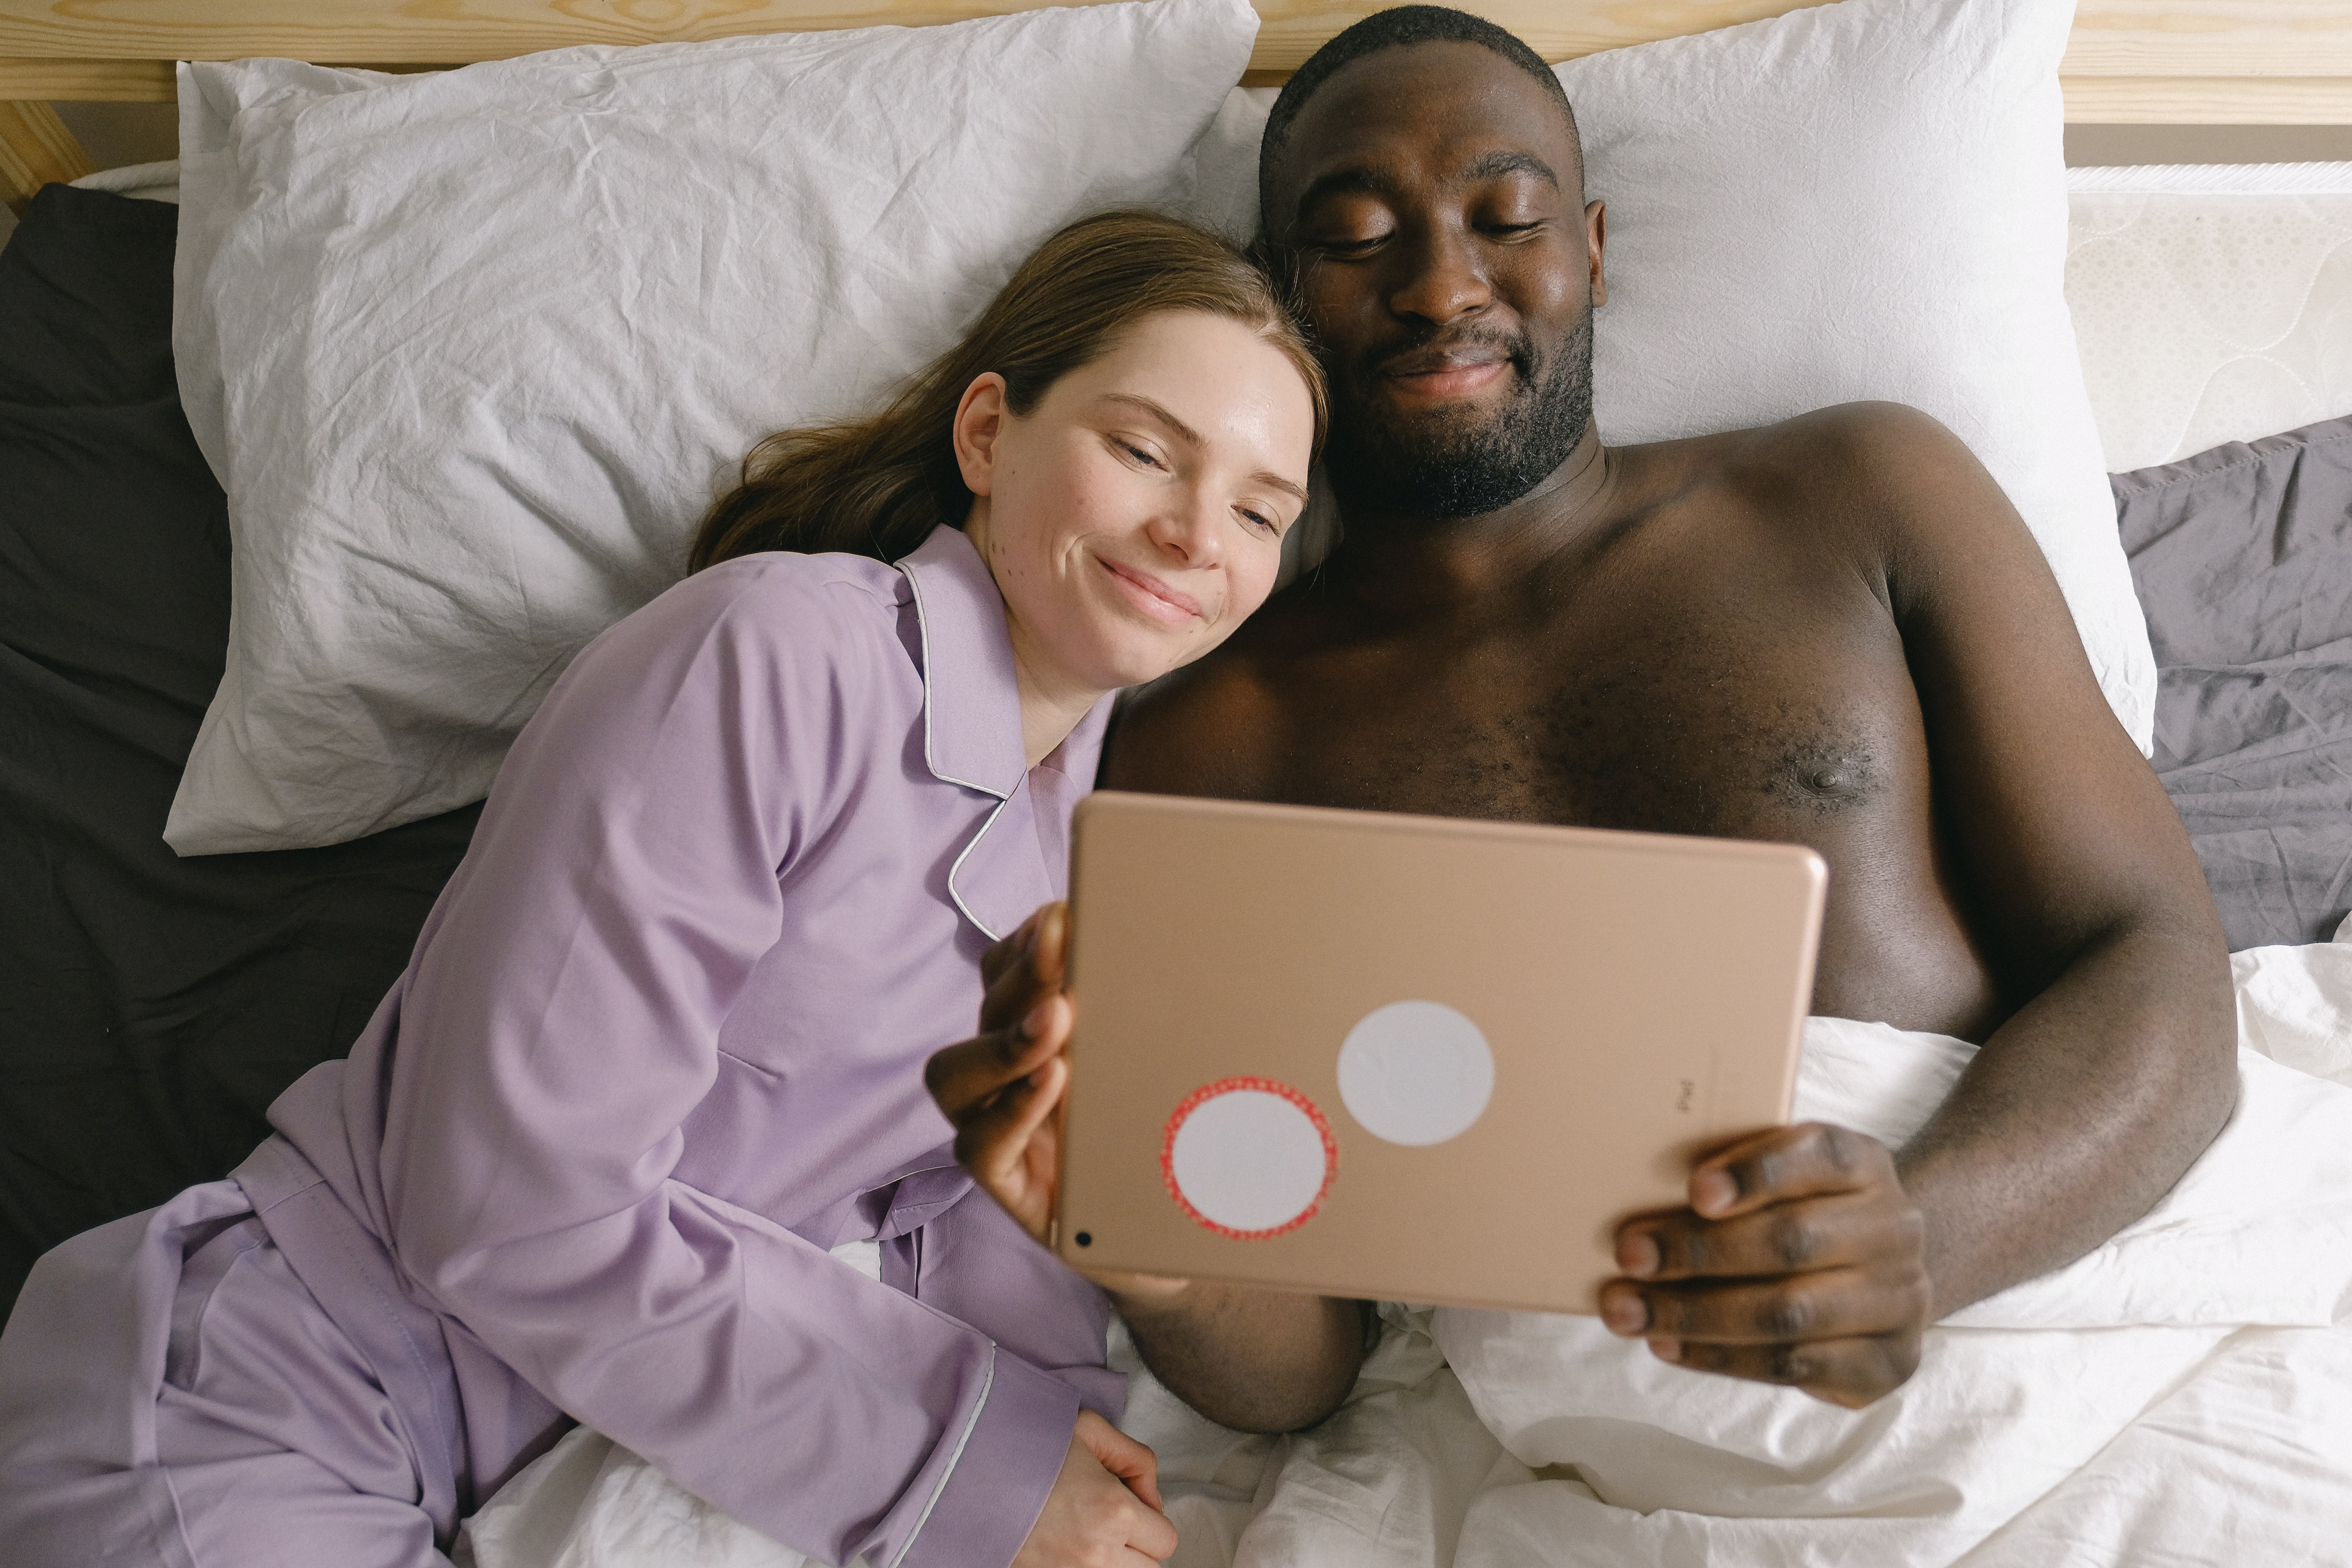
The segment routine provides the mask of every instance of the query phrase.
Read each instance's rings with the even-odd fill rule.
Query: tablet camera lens
[[[1081,1247],[1091,1247],[1093,1238],[1090,1232],[1080,1231],[1076,1234],[1075,1238],[1076,1245]]]

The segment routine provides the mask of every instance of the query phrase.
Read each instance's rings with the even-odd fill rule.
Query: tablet
[[[1253,1283],[1346,1297],[1571,1312],[1593,1312],[1598,1285],[1614,1276],[1613,1228],[1630,1214],[1684,1204],[1689,1163],[1696,1152],[1788,1119],[1818,939],[1827,868],[1801,846],[1104,793],[1081,802],[1075,816],[1068,988],[1077,1006],[1054,1247],[1070,1265]]]

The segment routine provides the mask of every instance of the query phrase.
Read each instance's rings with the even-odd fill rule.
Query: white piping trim
[[[2221,195],[2352,195],[2352,162],[2250,164],[2191,164],[2080,167],[2067,170],[2066,185],[2070,194]]]
[[[991,1341],[989,1357],[982,1387],[970,1416],[949,1458],[948,1465],[899,1552],[892,1560],[890,1568],[898,1568],[915,1543],[950,1481],[974,1431],[992,1388],[997,1348],[994,1341]]]
[[[961,912],[992,942],[1001,940],[1001,935],[973,912],[965,902],[957,885],[957,879],[968,857],[991,829],[1001,814],[1011,804],[1012,795],[1004,796],[951,864],[948,879],[950,896]]]
[[[994,796],[1003,801],[1010,798],[1009,793],[976,782],[957,777],[944,771],[937,762],[933,749],[932,718],[934,697],[931,681],[933,658],[922,591],[918,574],[908,570],[903,560],[892,565],[909,583],[918,613],[919,634],[922,649],[924,699],[923,712],[926,764],[938,779]],[[992,940],[995,940],[994,932],[990,932]]]

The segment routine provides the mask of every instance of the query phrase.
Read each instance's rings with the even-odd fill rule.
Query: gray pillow
[[[2328,940],[2352,906],[2352,416],[2246,444],[2234,443],[2170,464],[2111,477],[2121,530],[2160,672],[2153,762],[2192,837],[2233,949]]]

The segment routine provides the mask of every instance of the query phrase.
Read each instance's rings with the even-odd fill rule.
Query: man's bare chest
[[[1834,637],[1796,636],[1776,641],[1751,627],[1717,624],[1481,648],[1442,659],[1393,658],[1341,682],[1309,682],[1288,702],[1271,793],[1302,803],[1643,830],[1811,841],[1840,836],[1924,795],[1925,757],[1915,695],[1900,656]]]

